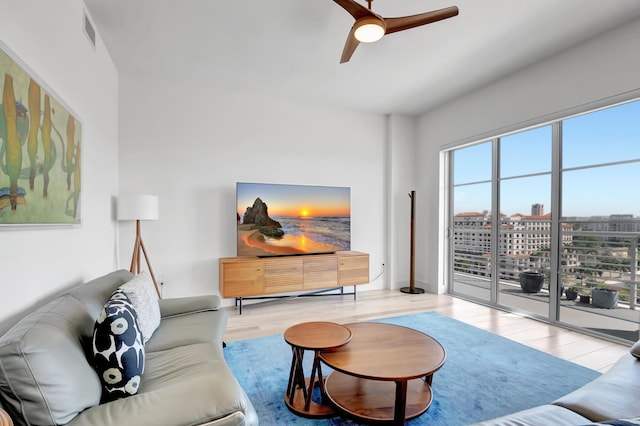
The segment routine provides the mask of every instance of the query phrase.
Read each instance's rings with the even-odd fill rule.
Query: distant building
[[[624,259],[632,257],[627,241],[630,237],[635,239],[640,231],[640,218],[629,214],[614,214],[607,216],[575,217],[563,217],[561,224],[561,270],[567,273],[574,273],[579,267],[594,268],[598,256]],[[501,212],[499,222],[500,231],[497,238],[498,266],[499,279],[517,280],[520,272],[526,270],[548,270],[550,266],[550,257],[552,217],[551,213],[544,214],[544,205],[534,203],[531,207],[532,214],[528,216],[518,213],[508,216]],[[457,213],[453,218],[454,267],[456,271],[478,275],[489,276],[491,272],[491,258],[493,234],[492,224],[493,218],[490,211]],[[594,254],[584,249],[573,247],[574,234],[578,233],[580,239],[587,231],[601,237],[604,245],[598,254]]]
[[[551,213],[526,216],[519,213],[510,216],[500,213],[500,233],[498,239],[498,252],[500,256],[500,278],[510,277],[517,278],[520,271],[531,269],[543,269],[549,266],[549,250],[551,243]],[[488,275],[490,266],[489,262],[491,250],[492,228],[492,214],[486,211],[482,213],[476,212],[468,212],[456,214],[454,218],[454,248],[461,271],[465,267],[469,267],[475,274]],[[570,245],[573,237],[568,233],[562,233],[563,245]],[[537,204],[532,206],[532,212],[538,212],[543,213],[543,205]],[[571,225],[562,225],[566,229],[571,229]]]
[[[579,217],[566,218],[566,221],[575,223],[575,229],[580,231],[593,232],[613,232],[636,233],[640,232],[640,218],[635,217],[631,214],[613,214],[608,216],[601,216]]]
[[[544,215],[544,206],[545,205],[536,203],[537,204],[533,204],[531,208],[531,216],[540,216]]]

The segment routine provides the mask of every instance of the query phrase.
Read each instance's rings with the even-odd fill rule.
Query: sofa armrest
[[[199,296],[178,298],[160,299],[159,304],[161,317],[164,318],[199,312],[218,310],[221,306],[221,298],[217,295],[208,295],[204,296]]]

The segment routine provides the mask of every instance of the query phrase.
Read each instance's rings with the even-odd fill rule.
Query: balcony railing
[[[619,291],[619,308],[636,309],[639,303],[638,296],[638,241],[640,237],[638,233],[620,232],[593,232],[564,229],[562,233],[558,275],[560,284],[566,289],[573,287],[586,294],[593,288],[606,288]],[[520,272],[533,270],[545,274],[545,284],[548,289],[550,274],[550,235],[543,234],[541,239],[539,230],[535,232],[535,240],[527,235],[527,231],[508,231],[502,230],[499,237],[500,243],[498,265],[497,269],[501,283],[518,283]],[[454,241],[453,268],[454,272],[480,277],[490,278],[492,269],[490,247],[486,243],[490,238],[490,230],[473,230],[465,229],[458,232]],[[478,243],[464,236],[470,232]],[[535,245],[527,245],[527,241],[535,241]],[[519,244],[511,244],[512,240]]]
[[[638,302],[637,294],[638,280],[638,234],[624,233],[572,231],[566,231],[565,234],[572,236],[572,243],[563,247],[561,258],[560,278],[565,287],[574,286],[584,291],[594,288],[605,288],[619,291],[619,300],[630,309],[635,309]]]

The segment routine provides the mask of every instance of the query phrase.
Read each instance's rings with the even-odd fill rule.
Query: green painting
[[[81,185],[81,124],[77,117],[29,71],[8,53],[8,49],[0,44],[0,225],[72,225],[81,223],[80,205]]]

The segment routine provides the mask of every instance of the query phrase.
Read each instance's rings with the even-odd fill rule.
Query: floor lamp
[[[130,272],[136,274],[140,273],[141,258],[143,254],[148,268],[159,298],[161,298],[161,293],[151,266],[150,261],[141,236],[140,223],[141,220],[159,220],[159,201],[157,196],[153,195],[118,195],[117,214],[118,221],[127,221],[136,220],[136,235],[130,269]]]

